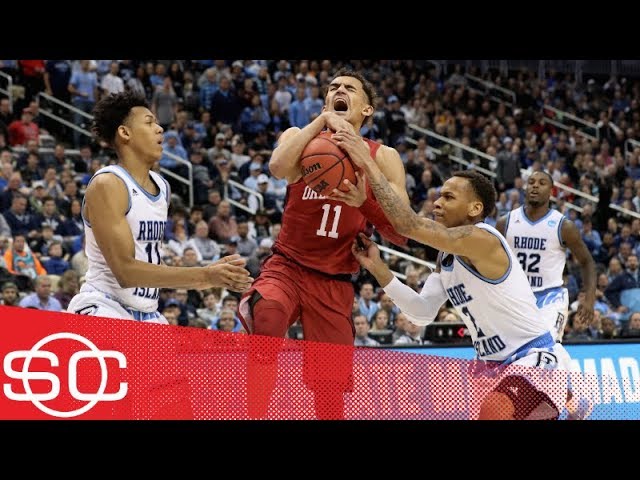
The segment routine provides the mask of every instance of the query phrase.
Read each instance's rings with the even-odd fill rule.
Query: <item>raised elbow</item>
[[[274,160],[273,156],[269,162],[269,170],[272,176],[278,179],[285,178],[286,174],[284,167],[280,161],[276,157]]]

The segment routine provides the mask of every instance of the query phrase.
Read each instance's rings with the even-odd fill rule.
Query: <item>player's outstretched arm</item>
[[[423,326],[434,321],[438,311],[448,298],[439,277],[439,268],[429,276],[420,294],[398,280],[381,258],[377,245],[361,233],[359,238],[362,248],[356,239],[352,245],[352,252],[358,262],[374,276],[380,285],[391,298],[401,311],[407,315],[408,320],[416,325]]]
[[[574,223],[567,219],[562,222],[561,231],[562,240],[576,258],[580,266],[582,280],[585,291],[585,299],[579,306],[578,313],[582,318],[591,324],[594,314],[594,306],[596,298],[596,290],[597,276],[595,262],[590,252],[584,242],[578,229]]]
[[[289,183],[293,183],[301,177],[299,159],[306,145],[324,129],[328,128],[335,130],[338,128],[353,128],[346,120],[340,117],[333,112],[324,112],[302,129],[295,127],[291,127],[282,133],[278,141],[278,145],[272,154],[269,164],[269,168],[272,175],[278,179],[286,178]]]
[[[487,231],[471,225],[448,228],[432,220],[419,216],[409,205],[400,198],[373,159],[357,160],[351,158],[363,168],[378,202],[384,211],[386,216],[397,232],[402,235],[431,246],[436,249],[471,259],[484,260],[488,255],[496,255],[500,257],[499,261],[500,265],[509,261],[498,238]]]
[[[245,261],[238,256],[226,257],[208,267],[172,267],[135,260],[135,249],[133,237],[125,216],[128,206],[128,196],[125,185],[117,176],[110,174],[102,174],[93,179],[86,191],[84,213],[91,226],[99,248],[115,277],[122,288],[144,287],[201,289],[215,287],[224,287],[234,291],[242,292],[249,288],[252,281],[247,270],[243,268]]]

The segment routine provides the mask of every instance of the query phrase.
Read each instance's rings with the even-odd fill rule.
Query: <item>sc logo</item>
[[[69,418],[80,415],[88,411],[96,405],[98,401],[117,401],[122,399],[127,395],[128,387],[127,382],[121,382],[117,392],[108,394],[104,393],[107,385],[108,373],[105,358],[112,358],[117,360],[120,369],[126,368],[127,364],[126,358],[121,352],[113,350],[100,350],[89,340],[77,334],[64,332],[50,335],[40,340],[29,350],[20,350],[11,352],[6,355],[3,362],[4,373],[9,377],[15,379],[21,379],[26,393],[17,393],[13,391],[11,384],[5,383],[3,387],[4,393],[8,399],[19,401],[30,401],[43,412],[56,417]],[[60,380],[56,374],[51,372],[32,372],[28,370],[33,358],[47,359],[52,367],[59,367],[59,359],[55,353],[45,350],[40,350],[45,344],[62,339],[75,340],[87,346],[89,350],[84,350],[73,353],[69,358],[68,369],[68,386],[70,395],[76,400],[89,402],[82,407],[71,411],[58,411],[45,406],[42,402],[55,399],[60,393]],[[97,358],[100,364],[101,376],[100,384],[96,393],[79,392],[77,384],[77,366],[79,361],[86,358]],[[33,393],[30,383],[31,380],[46,380],[51,384],[50,391],[46,393]],[[25,358],[21,371],[13,369],[12,362],[19,358]]]

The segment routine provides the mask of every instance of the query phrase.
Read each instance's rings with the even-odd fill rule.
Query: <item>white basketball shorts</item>
[[[112,318],[124,319],[163,324],[170,324],[160,312],[143,312],[129,308],[117,302],[104,293],[96,291],[82,292],[74,296],[70,302],[66,312],[76,314]]]

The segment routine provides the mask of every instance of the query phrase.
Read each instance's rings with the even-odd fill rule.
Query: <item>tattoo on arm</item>
[[[397,231],[401,233],[407,233],[418,229],[422,229],[433,232],[437,231],[446,235],[447,242],[463,239],[472,235],[475,226],[469,225],[451,228],[447,228],[439,224],[434,221],[417,215],[410,206],[402,201],[383,174],[375,181],[369,177],[370,184],[378,202],[381,206],[389,220]],[[445,237],[440,239],[444,241]],[[437,248],[439,246],[431,245]]]
[[[372,189],[378,202],[383,209],[389,220],[394,227],[398,232],[407,231],[415,227],[420,223],[419,218],[410,205],[402,201],[383,174],[375,181],[369,176],[369,181]],[[425,221],[425,227],[430,227]]]
[[[449,236],[450,240],[457,240],[469,237],[473,232],[475,227],[471,225],[467,225],[463,226],[446,229]]]

